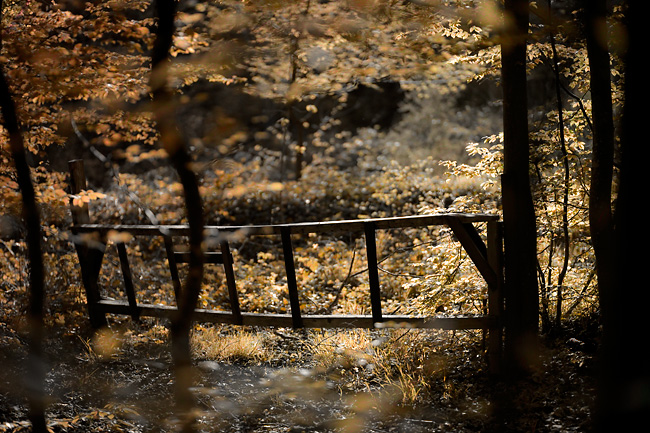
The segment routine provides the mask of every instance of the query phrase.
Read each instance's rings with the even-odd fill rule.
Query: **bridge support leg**
[[[228,241],[224,240],[220,242],[220,247],[223,259],[223,264],[229,295],[231,310],[236,324],[242,324],[242,318],[238,295],[233,267],[233,261]]]
[[[492,327],[489,331],[488,338],[488,359],[490,372],[494,374],[500,373],[502,361],[503,345],[503,283],[504,279],[503,272],[503,255],[502,222],[488,222],[487,233],[487,248],[488,262],[496,274],[496,281],[488,284],[488,309],[490,317],[494,319]]]
[[[105,314],[96,307],[101,298],[97,282],[106,245],[105,239],[98,237],[94,239],[89,238],[81,239],[78,233],[73,233],[74,241],[78,256],[81,269],[82,281],[85,289],[90,322],[93,327],[98,328],[107,325]],[[84,169],[83,160],[74,160],[69,162],[70,182],[71,195],[77,194],[88,188]],[[89,223],[90,219],[88,205],[85,203],[81,205],[75,204],[72,197],[70,202],[73,221],[73,225]]]
[[[281,227],[281,235],[287,280],[293,328],[302,328],[303,326],[300,309],[300,305],[296,278],[292,244],[291,237],[291,229],[288,227]]]
[[[373,322],[376,323],[382,322],[381,300],[380,285],[378,271],[376,240],[376,225],[372,222],[366,222],[364,225],[364,229],[366,241],[366,249],[368,265],[369,277],[370,296]]]

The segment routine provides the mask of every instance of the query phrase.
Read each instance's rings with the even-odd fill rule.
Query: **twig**
[[[356,249],[354,247],[347,275],[340,285],[336,293],[335,299],[325,308],[326,312],[330,313],[334,307],[338,303],[343,288],[346,284],[349,279],[352,278],[352,270],[356,255]]]
[[[74,119],[71,116],[70,121],[75,134],[86,148],[100,161],[110,170],[112,176],[116,181],[118,187],[136,204],[149,220],[151,224],[158,225],[159,221],[153,212],[141,201],[137,195],[136,195],[125,186],[124,186],[120,180],[118,171],[109,159],[96,148],[80,131]]]

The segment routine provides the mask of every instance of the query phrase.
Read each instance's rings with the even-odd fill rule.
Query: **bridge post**
[[[99,287],[97,282],[103,258],[105,243],[103,239],[98,239],[99,245],[89,245],[89,243],[80,239],[79,234],[75,231],[74,226],[89,223],[90,219],[88,204],[76,205],[72,196],[70,202],[73,224],[72,231],[81,269],[82,280],[86,294],[88,311],[91,324],[94,328],[99,328],[107,325],[105,314],[97,309],[97,304],[101,297],[99,291]],[[87,183],[82,159],[69,161],[70,183],[70,191],[72,195],[78,194],[83,190],[87,189]]]
[[[502,362],[503,344],[503,284],[504,280],[503,269],[503,223],[499,221],[491,221],[487,223],[487,258],[490,265],[496,274],[496,281],[488,284],[488,307],[489,315],[493,320],[492,326],[489,330],[488,339],[488,356],[489,368],[492,373],[497,374],[500,372]]]
[[[228,241],[223,239],[220,243],[220,247],[223,259],[223,264],[229,295],[229,299],[232,313],[236,324],[242,324],[242,318],[238,295],[233,267],[233,261]]]
[[[366,249],[368,265],[371,306],[373,322],[376,323],[383,321],[381,308],[381,300],[380,285],[378,271],[376,239],[376,224],[373,222],[364,222],[364,229],[366,241]]]
[[[292,243],[291,238],[291,227],[281,227],[281,235],[287,280],[289,294],[290,306],[292,317],[292,323],[294,328],[302,328],[303,326],[300,309],[300,305],[295,272],[295,268]]]

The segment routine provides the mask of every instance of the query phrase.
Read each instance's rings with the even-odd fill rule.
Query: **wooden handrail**
[[[259,225],[236,225],[232,226],[212,225],[205,225],[206,237],[215,236],[222,234],[230,235],[234,233],[248,235],[281,235],[283,228],[290,228],[292,234],[332,233],[349,232],[364,232],[366,223],[373,223],[378,230],[401,228],[413,228],[438,225],[448,225],[456,223],[466,224],[484,222],[495,222],[500,220],[499,215],[492,214],[441,213],[437,214],[396,217],[316,222],[306,222],[283,224]],[[126,232],[136,235],[154,235],[163,233],[173,236],[188,236],[190,226],[181,224],[170,225],[126,224],[90,224],[86,223],[73,225],[74,229],[81,233],[96,232],[106,234],[111,231]]]

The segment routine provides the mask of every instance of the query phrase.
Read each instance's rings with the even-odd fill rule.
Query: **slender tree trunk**
[[[44,387],[45,377],[45,363],[42,345],[44,330],[43,322],[45,287],[41,240],[40,214],[38,208],[19,123],[8,83],[5,78],[4,71],[0,68],[0,107],[3,119],[3,124],[9,136],[10,150],[16,168],[17,182],[21,191],[23,207],[23,214],[26,224],[28,253],[30,268],[30,302],[28,310],[29,351],[27,379],[26,389],[29,403],[29,411],[28,415],[34,433],[47,432],[45,413],[46,408]],[[2,17],[3,1],[0,1],[0,20]],[[0,35],[0,48],[3,40]]]
[[[607,298],[613,292],[614,282],[614,262],[613,237],[614,231],[612,207],[612,190],[614,155],[614,126],[611,87],[610,61],[606,38],[606,0],[584,0],[585,12],[585,25],[590,73],[593,126],[593,143],[589,211],[591,237],[596,257],[598,281],[601,304],[607,304]]]
[[[28,255],[30,267],[30,302],[28,310],[29,351],[26,391],[28,395],[29,409],[28,415],[34,433],[47,432],[47,428],[45,415],[46,403],[44,387],[45,379],[45,362],[42,344],[44,333],[43,319],[45,290],[44,279],[44,268],[42,255],[40,214],[32,181],[21,131],[14,103],[4,72],[0,67],[0,109],[2,113],[3,124],[9,136],[10,149],[16,170],[18,184],[21,191],[24,218],[26,222]],[[0,0],[0,49],[3,45],[2,24],[4,2]]]
[[[187,216],[190,230],[189,238],[190,250],[189,268],[185,285],[178,299],[179,304],[177,314],[171,324],[172,354],[174,362],[176,384],[177,408],[183,418],[182,430],[188,432],[193,430],[194,419],[191,415],[194,404],[191,391],[193,371],[191,362],[190,337],[193,313],[196,307],[203,277],[203,267],[204,259],[202,249],[204,223],[202,204],[197,178],[191,168],[191,159],[185,142],[176,125],[172,95],[167,88],[167,71],[169,62],[168,55],[173,40],[176,0],[157,0],[155,4],[158,20],[157,34],[152,54],[152,72],[150,84],[153,95],[155,116],[160,134],[161,141],[171,161],[179,176],[184,191]]]
[[[529,175],[529,154],[526,75],[526,38],[528,27],[528,2],[524,0],[505,0],[505,22],[513,24],[506,27],[501,49],[504,116],[504,170],[502,178],[505,260],[506,327],[505,352],[507,371],[515,375],[529,371],[538,361],[539,302],[536,269],[536,224]]]
[[[592,105],[593,141],[589,211],[591,238],[595,254],[601,316],[606,329],[609,331],[610,307],[614,305],[617,286],[616,254],[614,240],[614,224],[612,208],[612,190],[614,155],[614,125],[611,95],[610,61],[606,37],[606,0],[584,0],[585,20],[585,29],[590,70],[590,81]],[[614,405],[610,398],[617,398],[611,389],[612,385],[609,380],[609,371],[615,368],[609,353],[608,344],[606,340],[601,355],[601,387],[598,394],[597,413],[601,417]]]
[[[570,248],[568,214],[568,210],[570,190],[570,167],[564,129],[564,120],[561,77],[559,61],[559,57],[555,42],[555,38],[552,33],[550,37],[553,56],[553,68],[555,80],[556,100],[558,115],[558,125],[561,151],[564,170],[564,181],[562,203],[563,203],[562,216],[563,250],[563,263],[558,278],[555,326],[559,327],[561,323],[563,302],[563,286],[569,264]],[[550,12],[551,8],[551,1],[549,0],[548,5]]]
[[[646,246],[639,243],[643,222],[639,209],[647,195],[647,162],[650,157],[645,141],[647,117],[644,107],[647,102],[647,84],[644,75],[644,9],[639,1],[628,1],[625,16],[628,46],[622,58],[624,63],[624,87],[625,99],[620,130],[621,159],[618,193],[613,217],[614,227],[613,236],[605,202],[607,191],[610,158],[608,145],[599,150],[597,170],[602,176],[593,187],[595,193],[602,195],[598,204],[594,198],[592,231],[596,236],[594,246],[598,255],[598,274],[602,321],[601,385],[599,391],[595,426],[597,431],[634,431],[647,423],[647,417],[650,412],[650,371],[647,364],[647,339],[650,334],[650,322],[647,318],[647,309],[650,304],[650,291],[647,286],[647,268],[650,258]],[[598,0],[598,10],[594,4],[586,9],[593,12],[591,23],[602,23],[603,2]],[[594,61],[605,54],[599,52],[598,38],[593,37],[592,43]],[[604,59],[602,65],[591,73],[604,73]],[[604,119],[600,127],[607,133],[608,125]],[[597,35],[595,25],[591,32]],[[609,254],[606,248],[613,244]],[[594,128],[596,128],[596,118],[594,114]]]
[[[10,90],[3,71],[0,68],[0,107],[3,119],[3,125],[8,132],[11,153],[16,168],[17,182],[21,191],[24,217],[26,225],[30,276],[30,302],[28,310],[29,351],[26,376],[27,380],[26,387],[29,405],[29,418],[32,425],[32,431],[38,433],[47,431],[45,419],[45,394],[44,390],[45,368],[45,363],[42,345],[42,340],[44,332],[43,321],[45,291],[41,239],[40,217],[25,151],[23,140]]]

